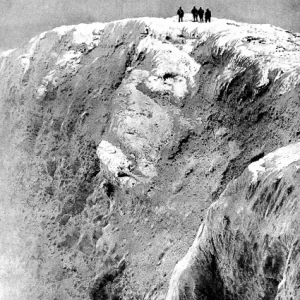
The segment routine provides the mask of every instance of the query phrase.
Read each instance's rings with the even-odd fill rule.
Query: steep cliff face
[[[202,228],[211,239],[215,238],[210,228],[224,232],[241,213],[221,217],[226,211],[219,207],[233,190],[246,191],[251,173],[242,173],[247,166],[275,149],[298,140],[300,132],[299,109],[300,37],[273,26],[243,24],[225,20],[215,20],[211,24],[177,23],[175,19],[142,18],[108,23],[61,27],[37,36],[21,49],[16,49],[0,54],[1,169],[1,263],[1,299],[165,299],[170,277],[176,263],[189,248],[209,206],[216,200]],[[252,299],[273,299],[282,275],[292,276],[291,272],[283,271],[288,261],[284,248],[294,247],[288,239],[279,247],[276,227],[272,229],[272,218],[265,229],[261,220],[254,222],[256,215],[250,212],[240,229],[228,230],[228,243],[234,241],[227,254],[228,244],[216,244],[217,249],[210,251],[211,242],[204,243],[205,234],[199,234],[194,245],[202,244],[212,253],[207,264],[200,259],[199,264],[207,269],[207,279],[217,280],[219,288],[213,289],[217,292],[226,290],[225,299],[245,299],[251,289],[256,289]],[[201,291],[203,273],[190,261],[186,273],[190,277],[186,291],[193,290],[190,285],[194,282],[198,294],[215,300],[215,294]],[[255,178],[258,183],[252,188],[251,203],[261,194],[277,193],[270,181]],[[169,299],[183,298],[179,291],[184,286],[182,273],[175,271],[169,293]],[[232,205],[251,207],[238,194]],[[290,189],[289,178],[278,182],[281,191]],[[258,218],[266,206],[260,200],[254,209]],[[282,283],[280,299],[287,299],[288,288]],[[286,208],[293,199],[293,190],[281,206]],[[285,211],[287,218],[292,220],[293,212]],[[241,288],[249,276],[253,282]],[[272,257],[282,257],[277,271],[277,260]],[[224,192],[226,185],[239,176]],[[260,260],[265,261],[265,267],[259,267]]]

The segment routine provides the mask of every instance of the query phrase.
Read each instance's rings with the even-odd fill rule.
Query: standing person
[[[199,15],[200,22],[203,22],[204,11],[201,6],[198,11],[198,15]]]
[[[211,22],[211,11],[207,8],[206,12],[205,13],[205,22]]]
[[[177,12],[177,13],[179,17],[179,22],[183,22],[183,20],[184,12],[182,8],[180,7]]]
[[[198,22],[198,11],[195,6],[194,6],[191,12],[193,15],[193,22]]]

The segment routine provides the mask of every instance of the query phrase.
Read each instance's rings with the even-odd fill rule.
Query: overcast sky
[[[188,13],[194,5],[201,6],[205,8],[210,7],[214,17],[234,19],[234,20],[258,23],[269,23],[294,31],[300,32],[300,0],[205,0],[201,1],[187,0],[50,0],[0,0],[0,49],[6,49],[15,47],[27,41],[32,37],[40,32],[50,29],[57,26],[69,24],[76,24],[84,22],[106,21],[130,17],[149,16],[166,17],[175,15],[179,5]]]

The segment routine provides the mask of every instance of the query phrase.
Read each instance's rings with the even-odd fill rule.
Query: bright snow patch
[[[154,56],[153,60],[155,67],[153,70],[152,75],[146,83],[149,88],[154,91],[171,91],[176,97],[180,98],[184,97],[188,90],[187,84],[191,84],[192,88],[195,84],[194,76],[198,73],[200,66],[188,53],[180,50],[172,44],[162,42],[149,36],[141,41],[137,49],[138,53],[143,52],[152,53]]]
[[[80,57],[83,55],[80,53],[78,53],[72,50],[63,54],[58,60],[56,64],[57,65],[61,67],[65,67],[66,65],[74,63],[78,63],[80,61]]]
[[[248,169],[253,175],[252,181],[255,182],[258,180],[258,176],[266,172],[270,172],[279,171],[287,167],[291,164],[299,160],[300,160],[300,141],[299,143],[293,144],[279,149],[269,154],[257,161],[249,165]]]
[[[52,30],[52,32],[55,32],[59,37],[60,38],[65,35],[71,32],[73,32],[73,36],[72,43],[77,44],[85,44],[90,46],[97,46],[97,44],[95,45],[95,40],[97,40],[99,35],[101,34],[101,31],[108,25],[105,23],[94,23],[90,24],[81,24],[77,25],[65,26],[58,27]]]
[[[55,32],[59,37],[59,38],[65,35],[76,28],[76,26],[75,25],[71,25],[69,26],[61,26],[53,29],[52,32]]]
[[[122,150],[108,142],[109,141],[102,140],[97,149],[97,154],[100,160],[115,177],[118,177],[120,172],[127,176],[120,177],[121,184],[126,184],[133,185],[136,181],[135,179],[130,177],[130,173],[132,168],[133,168],[133,164],[126,156],[122,151]]]
[[[73,40],[72,42],[76,44],[80,44],[85,43],[83,44],[91,45],[94,41],[96,36],[101,34],[101,31],[105,28],[106,24],[104,23],[95,23],[91,24],[81,24],[77,25],[73,34]]]
[[[97,154],[100,160],[108,167],[109,171],[115,174],[116,175],[121,169],[125,170],[129,170],[132,166],[132,162],[131,161],[127,159],[126,155],[122,152],[122,150],[113,145],[107,141],[103,140],[102,140],[98,147],[97,152]]]
[[[48,89],[47,88],[49,84],[50,83],[51,83],[55,86],[57,86],[57,81],[56,72],[57,71],[53,70],[49,72],[47,76],[43,78],[42,83],[38,88],[37,91],[37,100],[42,99],[45,95]]]
[[[4,51],[0,53],[0,57],[7,57],[13,52],[17,49],[15,48],[16,49],[11,49]]]

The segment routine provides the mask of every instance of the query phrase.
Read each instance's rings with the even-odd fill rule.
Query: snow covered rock
[[[21,48],[0,53],[0,211],[0,260],[2,264],[0,286],[0,299],[88,299],[97,300],[101,295],[118,299],[163,299],[167,296],[169,278],[176,263],[189,248],[209,206],[236,183],[229,183],[251,165],[241,178],[253,182],[254,191],[258,196],[261,176],[267,180],[289,168],[290,160],[298,160],[298,146],[292,146],[286,150],[275,150],[298,140],[300,135],[299,105],[300,63],[300,36],[273,26],[246,24],[227,20],[215,19],[209,24],[191,23],[191,16],[187,15],[186,22],[178,23],[176,18],[163,19],[151,18],[130,19],[106,23],[82,24],[57,28],[40,34]],[[280,276],[267,268],[255,286],[253,295],[274,295]],[[199,270],[188,271],[181,262],[172,280],[175,285],[184,286],[176,278],[184,278],[182,271],[193,279],[198,292],[198,279],[193,277]],[[218,269],[224,284],[225,267],[219,267],[219,260],[210,258],[218,268],[206,266],[208,275]],[[219,224],[217,216],[201,227],[205,235],[211,235],[210,226]],[[249,294],[247,289],[229,291],[243,299]],[[287,295],[289,291],[282,282],[280,295]],[[257,237],[264,236],[263,226],[257,228]],[[232,285],[239,284],[235,267]],[[170,295],[176,299],[178,294],[174,288]],[[231,262],[231,251],[224,262]],[[247,263],[241,260],[240,265],[247,269]],[[286,216],[293,216],[287,207]],[[276,160],[283,156],[287,160]]]
[[[186,255],[176,266],[171,279],[167,300],[186,299],[298,299],[300,294],[298,283],[300,258],[299,253],[299,215],[300,211],[299,200],[300,156],[300,142],[279,149],[256,162],[252,163],[241,176],[230,183],[217,201],[209,208],[205,221],[200,227],[196,239]]]

